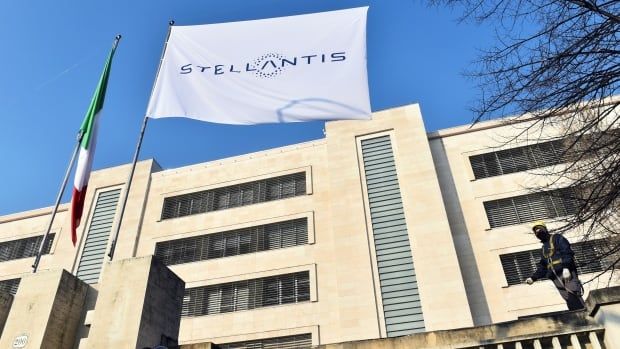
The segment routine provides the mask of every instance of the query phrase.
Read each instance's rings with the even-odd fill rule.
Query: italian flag
[[[117,37],[105,63],[104,70],[100,78],[98,85],[80,129],[81,136],[78,162],[75,173],[73,193],[71,203],[71,224],[72,242],[75,247],[77,240],[77,235],[76,231],[80,224],[82,215],[87,188],[95,151],[99,116],[103,107],[105,94],[112,61],[113,56],[121,36]]]

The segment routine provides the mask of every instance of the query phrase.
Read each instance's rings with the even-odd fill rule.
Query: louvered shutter
[[[93,215],[88,228],[86,239],[76,275],[83,281],[89,284],[93,284],[98,283],[101,269],[108,243],[109,235],[111,231],[116,211],[121,189],[116,189],[99,193],[97,198]]]
[[[180,239],[158,242],[155,248],[155,255],[166,265],[180,264],[209,259],[220,258],[261,251],[291,247],[306,244],[308,240],[308,223],[307,218],[301,218],[276,223],[209,234]]]
[[[262,339],[230,343],[224,343],[216,344],[215,346],[220,349],[300,349],[311,348],[312,342],[311,334],[301,334],[297,335]]]
[[[513,225],[544,219],[559,217],[572,214],[576,212],[578,203],[575,197],[575,190],[572,188],[564,188],[541,193],[535,193],[500,199],[482,202],[491,228]]]
[[[0,283],[0,292],[9,293],[7,294],[15,295],[18,289],[21,279],[19,278],[15,278],[13,279],[1,280]]]
[[[186,288],[182,312],[182,316],[197,316],[210,315],[291,303],[310,301],[309,271],[300,272],[221,284],[190,288]]]
[[[376,253],[386,327],[388,337],[397,336],[419,332],[423,332],[425,329],[410,245],[396,170],[395,162],[389,136],[384,136],[361,141],[364,170],[366,179],[369,207]]]
[[[36,256],[43,238],[43,235],[38,236],[8,241],[0,243],[0,262]],[[48,235],[45,246],[42,251],[42,254],[49,254],[55,235],[53,233]]]
[[[562,145],[562,140],[555,140],[531,145],[518,147],[492,152],[470,156],[469,158],[475,179],[480,179],[524,171],[557,164],[562,161],[562,156],[565,151]]]
[[[305,172],[301,172],[253,182],[246,183],[165,198],[160,219],[167,219],[207,212],[226,209],[263,202],[283,199],[306,194],[306,176]]]

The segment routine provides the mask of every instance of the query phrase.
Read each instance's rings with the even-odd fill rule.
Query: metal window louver
[[[199,316],[246,310],[277,305],[310,301],[309,271],[267,277],[185,289],[181,316]]]
[[[489,201],[483,203],[490,227],[493,228],[524,223],[544,219],[559,217],[569,215],[576,212],[578,201],[575,190],[569,187],[540,193],[535,193]]]
[[[1,280],[0,283],[0,292],[7,293],[12,294],[10,295],[15,295],[18,289],[21,279],[19,278],[14,279]]]
[[[529,170],[547,166],[555,165],[564,161],[563,156],[565,152],[563,144],[564,140],[556,140],[547,142],[513,148],[471,156],[469,158],[474,173],[475,179],[479,179],[497,176]]]
[[[306,244],[308,240],[308,227],[307,218],[292,220],[257,226],[185,238],[160,242],[156,243],[155,254],[165,265],[171,265],[232,256],[268,250],[284,248]]]
[[[32,257],[37,254],[44,235],[40,236],[38,236],[15,240],[7,241],[0,243],[0,262],[24,258]],[[48,238],[41,254],[49,254],[55,235],[53,233],[48,235]]]
[[[302,349],[311,348],[312,344],[312,339],[311,334],[302,334],[298,335],[278,337],[239,342],[215,344],[216,349]]]
[[[537,267],[541,257],[541,248],[537,249],[499,255],[508,285],[514,285],[522,283],[533,274]],[[575,254],[574,257],[580,274],[590,273],[603,271],[606,267],[606,258],[597,258],[597,256],[605,255],[608,249],[604,239],[575,243],[570,246]]]
[[[302,172],[246,183],[165,198],[161,215],[161,220],[220,210],[253,204],[287,198],[306,194],[306,172]]]
[[[379,275],[386,327],[388,337],[392,337],[425,331],[423,316],[408,233],[396,170],[396,166],[389,135],[361,141],[363,162],[367,188],[369,207],[376,253],[377,267]]]
[[[101,192],[97,198],[93,215],[89,225],[83,250],[76,275],[83,281],[89,284],[93,284],[98,283],[101,269],[108,243],[109,235],[111,231],[121,190],[122,189],[115,189],[109,191]]]

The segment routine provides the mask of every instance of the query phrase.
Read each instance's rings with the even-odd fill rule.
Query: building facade
[[[325,139],[174,169],[162,169],[154,159],[138,162],[116,247],[115,260],[154,255],[185,282],[179,344],[211,342],[227,348],[257,345],[305,346],[400,336],[407,334],[481,326],[515,320],[520,317],[561,310],[566,306],[549,280],[526,286],[522,282],[534,269],[540,244],[529,232],[532,221],[542,219],[553,220],[571,212],[571,203],[561,198],[530,193],[526,187],[545,178],[532,173],[558,163],[556,143],[531,144],[518,138],[504,142],[515,134],[516,126],[494,121],[427,133],[418,104],[377,112],[370,121],[340,121],[327,123]],[[53,238],[46,245],[39,269],[65,269],[91,286],[85,310],[98,311],[94,306],[116,223],[129,165],[93,171],[87,194],[83,221],[78,231],[78,246],[71,245],[68,205],[63,205],[52,227]],[[31,272],[31,265],[50,217],[50,207],[0,217],[0,289],[11,294],[18,292],[20,279]],[[574,243],[578,258],[585,258],[596,243]],[[582,280],[603,270],[601,265],[584,268]],[[131,274],[116,282],[132,283]],[[82,329],[77,337],[88,338],[88,330]],[[586,292],[600,285],[587,283]]]

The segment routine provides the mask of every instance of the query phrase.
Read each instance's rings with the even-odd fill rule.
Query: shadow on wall
[[[467,296],[468,301],[475,326],[486,325],[491,323],[491,319],[487,301],[482,284],[480,273],[478,269],[471,241],[466,227],[461,205],[457,194],[456,187],[450,166],[447,157],[443,140],[438,139],[431,143],[431,151],[438,180],[439,180],[442,197],[446,210],[453,241],[461,243],[455,249]],[[441,171],[436,164],[445,164],[447,170]],[[441,145],[434,147],[433,143]]]

